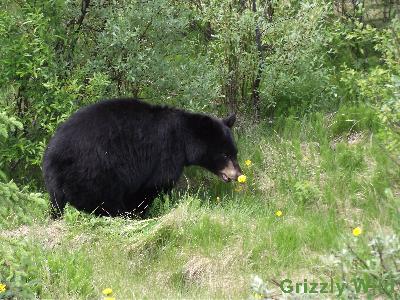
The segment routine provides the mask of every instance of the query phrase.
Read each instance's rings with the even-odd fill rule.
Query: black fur
[[[237,150],[230,129],[234,122],[234,115],[222,120],[201,114],[196,114],[164,106],[154,106],[135,99],[116,99],[103,101],[81,109],[60,126],[49,143],[44,156],[43,168],[45,183],[51,198],[52,217],[60,217],[67,202],[80,210],[99,215],[114,216],[128,213],[141,214],[156,196],[161,192],[168,192],[178,180],[185,166],[192,165],[200,165],[219,175],[220,170],[226,166],[228,159],[232,161],[239,175],[241,170],[237,163]]]

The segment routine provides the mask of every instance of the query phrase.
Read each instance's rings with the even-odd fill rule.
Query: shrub
[[[384,296],[393,299],[397,299],[400,295],[400,273],[398,269],[398,264],[400,260],[400,242],[399,237],[395,234],[381,234],[370,240],[368,244],[364,245],[362,240],[355,238],[341,251],[333,255],[326,260],[329,270],[341,274],[341,279],[345,284],[345,292],[343,296],[349,298],[360,296],[360,291],[370,297],[374,297]]]
[[[6,286],[6,291],[0,295],[3,299],[36,299],[41,291],[41,283],[39,279],[39,269],[37,264],[39,259],[38,255],[37,255],[40,250],[34,247],[27,242],[13,241],[3,240],[0,236],[0,283],[5,284]]]
[[[11,226],[22,223],[29,223],[33,218],[43,216],[43,214],[46,209],[46,202],[39,193],[30,193],[20,190],[14,182],[8,182],[6,174],[0,170],[0,199],[2,200],[0,208],[0,227]],[[22,128],[22,124],[14,117],[9,117],[4,113],[0,113],[0,140],[5,141],[9,136],[9,132],[11,132],[17,128]],[[4,149],[0,145],[0,152]]]
[[[398,50],[398,42],[400,39],[400,19],[396,16],[385,30],[377,30],[367,26],[365,28],[358,26],[358,28],[347,34],[350,40],[362,41],[366,39],[373,42],[373,50],[380,54],[381,64],[368,65],[368,68],[360,68],[356,66],[349,67],[345,64],[341,65],[340,78],[340,83],[337,88],[341,90],[343,100],[347,103],[355,103],[369,106],[374,112],[377,117],[372,118],[371,113],[367,113],[368,108],[362,108],[361,112],[365,120],[358,119],[360,125],[368,126],[369,122],[375,119],[374,123],[379,125],[379,135],[383,143],[392,154],[395,160],[399,160],[400,138],[400,103],[399,99],[400,95],[400,63],[399,65],[400,54]],[[339,122],[340,126],[335,126],[337,131],[349,130],[349,126],[344,126],[344,122]],[[348,125],[354,126],[350,122]],[[354,110],[351,114],[355,115]]]
[[[294,188],[295,191],[294,194],[297,200],[301,202],[303,204],[307,204],[312,203],[319,199],[320,193],[319,189],[310,181],[300,181],[295,183]]]
[[[47,208],[47,204],[41,193],[30,193],[20,190],[13,181],[6,183],[0,182],[0,199],[2,200],[0,208],[0,228],[11,227],[21,224],[29,224],[36,218],[44,219]]]

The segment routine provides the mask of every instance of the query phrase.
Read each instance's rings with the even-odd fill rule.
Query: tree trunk
[[[260,109],[261,111],[260,102],[260,87],[263,69],[264,66],[265,48],[262,44],[262,38],[260,28],[257,22],[255,30],[255,40],[257,49],[258,61],[257,71],[255,79],[252,86],[252,102],[254,110],[254,116],[256,121],[259,121],[260,117]],[[265,16],[269,23],[273,22],[272,21],[274,11],[273,7],[272,0],[267,0],[266,5],[265,12]],[[257,12],[256,0],[252,0],[252,10],[255,15]]]
[[[260,29],[258,24],[256,24],[255,33],[255,40],[257,48],[258,60],[258,64],[256,77],[254,81],[253,80],[252,93],[252,100],[254,111],[254,116],[256,121],[259,121],[260,115],[260,93],[259,89],[261,81],[262,72],[263,64],[263,52],[261,40],[261,34]],[[256,1],[257,0],[252,0],[252,10],[255,14],[257,12]]]

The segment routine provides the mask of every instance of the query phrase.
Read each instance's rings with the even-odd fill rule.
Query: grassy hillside
[[[7,289],[0,297],[16,295],[19,299],[29,298],[34,293],[45,299],[102,299],[103,288],[112,288],[115,299],[196,299],[221,298],[238,299],[272,297],[278,298],[284,295],[278,284],[284,279],[290,279],[294,282],[339,280],[355,274],[363,276],[365,270],[356,263],[347,263],[343,257],[332,263],[326,258],[346,247],[358,254],[361,262],[371,260],[368,243],[377,236],[385,237],[399,230],[399,168],[382,147],[376,136],[376,121],[365,107],[347,107],[329,115],[316,113],[302,119],[293,117],[277,119],[274,123],[256,127],[240,124],[236,131],[239,149],[239,159],[248,181],[244,184],[224,184],[212,175],[195,168],[187,170],[173,196],[157,200],[148,219],[142,220],[99,218],[82,214],[69,207],[63,220],[53,221],[48,219],[45,206],[33,196],[20,204],[23,214],[16,211],[1,222],[3,229],[0,234],[0,276]],[[388,277],[390,267],[386,255],[382,261]],[[351,232],[358,226],[363,231],[355,238]],[[269,291],[260,286],[254,276],[261,278]],[[370,295],[385,295],[384,290],[378,288]],[[391,255],[398,259],[399,251],[391,247]],[[350,288],[340,295],[345,298],[352,294]],[[381,271],[377,263],[370,273]],[[333,293],[316,297],[334,297]],[[250,165],[245,165],[245,160],[252,160]]]

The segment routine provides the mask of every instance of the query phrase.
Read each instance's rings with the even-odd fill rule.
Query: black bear
[[[171,107],[151,105],[136,99],[117,99],[103,101],[80,109],[59,127],[49,143],[44,155],[43,168],[45,183],[51,199],[51,211],[53,219],[60,217],[67,202],[76,208],[96,215],[113,216],[130,214],[141,215],[159,193],[170,191],[179,178],[185,166],[197,165],[205,168],[221,177],[226,182],[236,179],[242,173],[237,161],[237,150],[231,131],[236,118],[234,114],[222,120],[208,115],[193,113]]]

